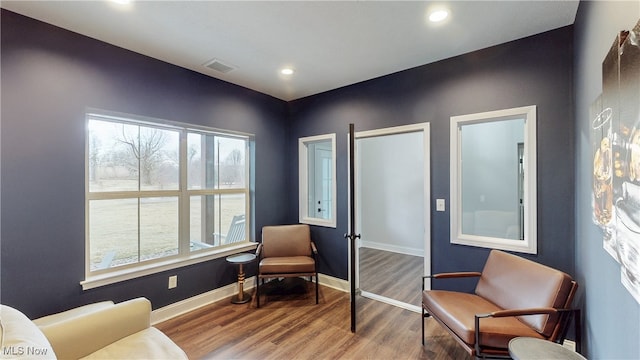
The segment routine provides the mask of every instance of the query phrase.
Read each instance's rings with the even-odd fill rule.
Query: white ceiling
[[[285,100],[293,100],[502,43],[573,24],[579,1],[295,1],[133,1],[125,6],[106,1],[1,1],[3,8],[176,65]],[[427,21],[427,13],[433,6],[446,6],[452,15],[442,23],[435,26]],[[224,74],[202,66],[214,57],[236,69]],[[290,76],[280,75],[279,69],[290,65],[296,72]]]

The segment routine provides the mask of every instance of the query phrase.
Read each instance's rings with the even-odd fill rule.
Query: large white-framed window
[[[99,111],[88,111],[86,115],[86,178],[85,182],[86,260],[86,278],[81,284],[87,289],[229,254],[255,246],[250,240],[249,232],[250,196],[250,145],[253,140],[252,135],[130,115]]]
[[[451,117],[450,128],[450,180],[451,202],[450,243],[456,244],[499,249],[533,254],[537,253],[537,174],[536,170],[537,148],[536,134],[537,108],[534,105]]]

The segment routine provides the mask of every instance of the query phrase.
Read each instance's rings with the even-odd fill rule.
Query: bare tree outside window
[[[179,186],[179,132],[171,129],[162,129],[146,126],[141,126],[123,123],[116,123],[99,120],[90,120],[89,125],[89,155],[88,159],[90,187],[90,191],[125,191],[170,189],[177,190]]]
[[[220,171],[221,183],[225,185],[232,185],[240,183],[242,181],[243,163],[242,152],[238,149],[234,149],[227,156],[221,164]]]
[[[242,140],[233,138],[219,137],[217,141],[217,146],[220,187],[229,188],[237,188],[245,186],[245,182],[246,148],[245,149],[246,143]]]
[[[153,184],[158,181],[158,172],[163,160],[162,152],[167,142],[167,138],[166,131],[154,128],[144,127],[138,127],[138,131],[136,135],[126,131],[123,124],[121,133],[117,140],[119,143],[124,145],[133,156],[134,161],[130,161],[126,164],[132,173],[139,173],[141,176],[140,180],[142,184],[149,185]]]
[[[132,133],[126,129],[123,124],[120,135],[116,141],[124,146],[132,156],[128,157],[129,161],[126,164],[129,170],[133,174],[140,174],[140,182],[142,188],[146,185],[161,185],[167,182],[177,182],[177,149],[170,151],[167,147],[171,141],[171,131],[140,126],[137,133]],[[177,146],[177,141],[174,146]]]

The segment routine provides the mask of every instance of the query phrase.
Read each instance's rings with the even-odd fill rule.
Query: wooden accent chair
[[[425,318],[430,316],[443,326],[470,355],[479,358],[509,358],[508,342],[515,337],[532,337],[562,343],[566,335],[569,323],[574,316],[576,348],[580,352],[580,310],[570,308],[577,288],[577,283],[566,273],[503,251],[492,250],[482,272],[467,272],[445,273],[422,277],[436,279],[448,279],[466,277],[479,277],[474,294],[442,290],[425,290],[423,281],[422,304],[423,311],[422,338],[423,346],[425,341],[424,326]]]
[[[318,304],[318,277],[315,258],[318,252],[316,246],[311,240],[309,226],[305,224],[289,225],[268,226],[262,227],[262,241],[255,252],[259,262],[257,284],[256,289],[257,307],[260,308],[260,284],[264,285],[264,279],[269,278],[287,278],[308,276],[310,282],[315,275],[315,286],[316,304]]]

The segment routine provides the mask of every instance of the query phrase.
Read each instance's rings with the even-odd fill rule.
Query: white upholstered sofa
[[[0,359],[136,359],[187,359],[185,352],[163,333],[150,325],[151,307],[150,301],[143,297],[115,304],[110,301],[95,303],[31,321],[19,311],[3,304],[0,310]]]

